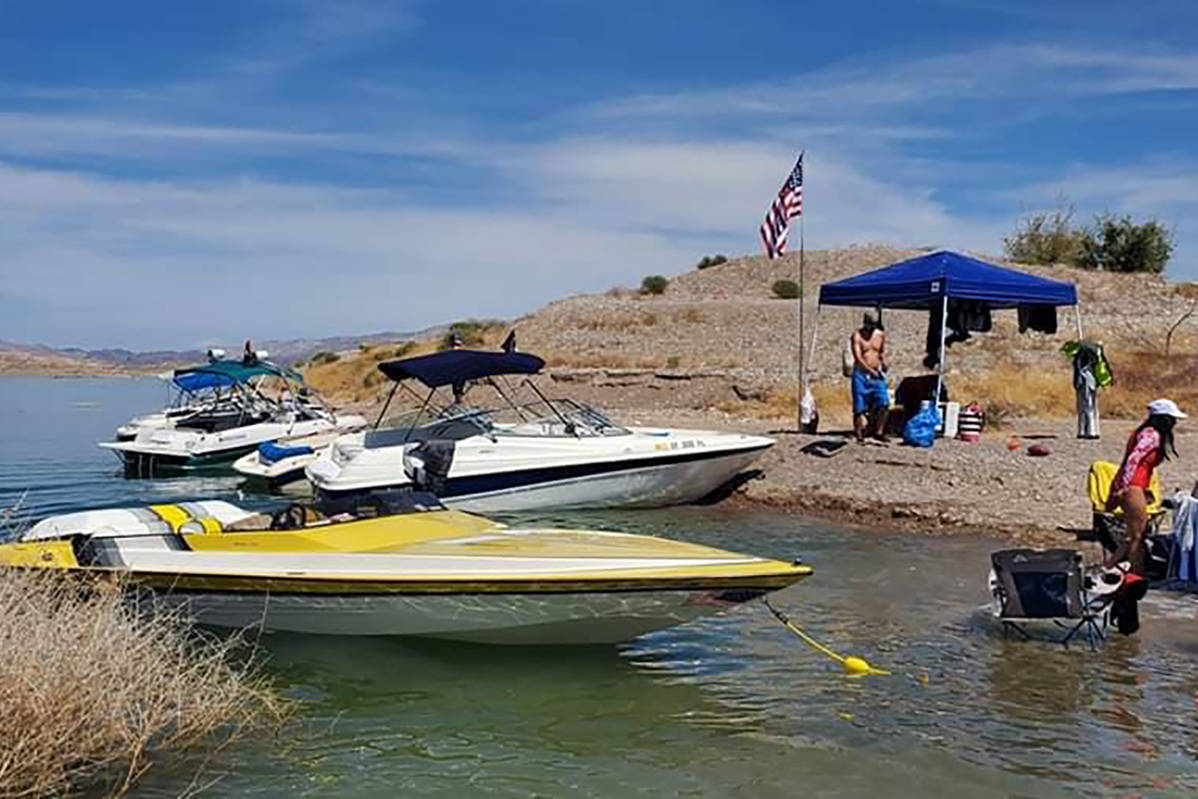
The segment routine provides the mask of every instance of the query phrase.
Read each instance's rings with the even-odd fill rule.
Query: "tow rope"
[[[764,604],[785,628],[813,649],[840,664],[848,676],[855,678],[869,676],[889,676],[892,672],[874,667],[864,659],[856,656],[843,656],[821,644],[794,624],[785,613],[777,609],[769,602],[768,598],[763,598]]]

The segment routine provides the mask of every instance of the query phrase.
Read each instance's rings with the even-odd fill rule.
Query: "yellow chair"
[[[1127,541],[1127,533],[1122,508],[1106,511],[1106,502],[1119,465],[1104,461],[1094,461],[1089,468],[1086,487],[1092,510],[1092,527],[1088,538],[1098,542],[1108,552],[1115,552]],[[1154,472],[1149,488],[1150,500],[1147,507],[1148,521],[1145,533],[1150,559],[1155,558],[1150,539],[1158,534],[1161,523],[1165,516],[1164,500],[1158,474]],[[1165,554],[1164,561],[1167,570],[1168,558]]]
[[[1094,514],[1113,515],[1122,518],[1123,512],[1121,508],[1117,508],[1113,511],[1107,511],[1106,504],[1114,478],[1118,470],[1118,464],[1099,460],[1090,465],[1086,484],[1087,492]],[[1150,519],[1166,512],[1162,506],[1163,496],[1158,473],[1154,471],[1149,485],[1150,500],[1147,507],[1147,512]]]

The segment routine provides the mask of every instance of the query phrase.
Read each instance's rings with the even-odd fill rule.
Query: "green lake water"
[[[896,670],[895,676],[850,680],[787,633],[760,603],[613,647],[515,649],[389,639],[265,635],[260,640],[266,671],[297,705],[293,721],[276,735],[255,737],[205,757],[155,769],[137,786],[134,796],[174,796],[199,787],[208,796],[810,796],[847,797],[1198,796],[1198,600],[1154,595],[1142,605],[1143,629],[1135,638],[1114,637],[1098,650],[1002,639],[985,610],[987,553],[1001,544],[984,538],[935,538],[837,528],[776,512],[744,512],[718,506],[641,512],[544,514],[520,520],[657,534],[779,557],[801,556],[817,568],[814,577],[776,596],[776,603],[827,644]],[[0,503],[9,504],[24,490],[38,516],[96,505],[140,504],[203,497],[238,498],[238,480],[227,476],[132,482],[121,478],[116,458],[94,446],[129,416],[159,406],[166,392],[158,381],[22,378],[0,378]]]

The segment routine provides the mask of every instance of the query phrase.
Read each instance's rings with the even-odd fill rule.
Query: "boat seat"
[[[223,528],[227,532],[250,532],[265,531],[271,529],[272,518],[269,514],[263,513],[256,513],[245,518],[227,525]]]

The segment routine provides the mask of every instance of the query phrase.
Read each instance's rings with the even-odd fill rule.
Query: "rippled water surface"
[[[983,612],[987,553],[999,545],[986,539],[942,539],[837,529],[778,513],[740,512],[718,507],[593,514],[546,514],[535,520],[659,534],[781,557],[800,555],[817,567],[815,577],[777,596],[777,602],[824,642],[895,670],[895,676],[849,681],[783,630],[758,602],[719,617],[643,637],[621,648],[510,649],[392,640],[269,635],[262,638],[269,671],[299,706],[295,721],[277,736],[243,742],[208,758],[198,779],[195,763],[151,773],[138,789],[140,796],[172,796],[198,786],[208,795],[697,796],[1195,796],[1198,790],[1198,604],[1188,598],[1153,596],[1142,608],[1144,627],[1135,639],[1114,637],[1098,651],[1002,639]],[[210,496],[236,497],[237,479],[221,477],[126,482],[111,454],[94,447],[122,420],[161,403],[165,391],[157,381],[0,378],[0,501],[8,504],[24,489],[40,515],[98,504],[129,504]]]

